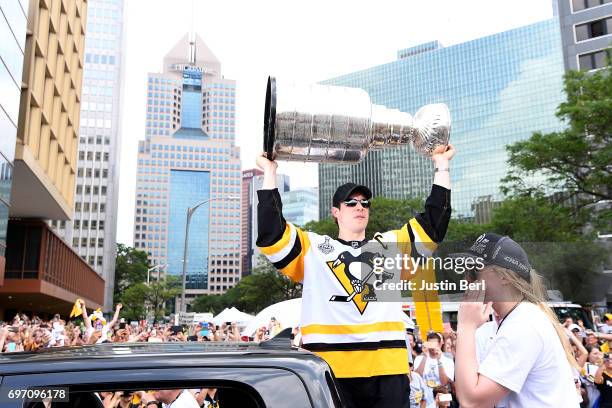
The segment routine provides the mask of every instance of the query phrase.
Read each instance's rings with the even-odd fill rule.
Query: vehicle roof
[[[200,342],[173,343],[109,343],[93,345],[41,349],[35,352],[8,353],[0,354],[0,373],[7,374],[48,371],[67,371],[78,370],[84,367],[89,369],[127,368],[139,366],[146,361],[148,365],[155,362],[164,365],[192,365],[196,364],[215,365],[266,366],[270,367],[308,365],[314,363],[325,364],[322,359],[307,351],[289,347],[282,347],[260,343]]]

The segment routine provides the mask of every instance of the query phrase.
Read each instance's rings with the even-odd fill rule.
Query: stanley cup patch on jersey
[[[320,244],[317,246],[321,253],[327,255],[333,252],[335,248],[334,247],[334,246],[330,244],[330,237],[326,236],[325,237],[324,242]]]

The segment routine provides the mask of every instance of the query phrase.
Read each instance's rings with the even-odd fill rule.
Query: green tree
[[[114,297],[114,303],[118,302],[123,292],[128,288],[136,284],[145,282],[148,265],[147,253],[131,247],[118,243],[117,246],[117,252],[115,272]]]
[[[288,278],[277,271],[265,257],[259,256],[258,267],[254,268],[253,273],[241,279],[236,286],[230,289],[224,295],[205,295],[198,297],[194,300],[192,310],[198,312],[210,312],[217,314],[227,307],[235,307],[247,313],[255,314],[266,307],[284,300],[301,297],[301,284],[293,282]]]
[[[166,311],[165,306],[168,301],[181,293],[181,283],[179,277],[168,275],[164,279],[158,282],[152,283],[147,287],[146,300],[149,305],[152,309],[155,320],[159,320],[166,315]]]
[[[515,241],[532,242],[570,242],[577,241],[580,237],[578,225],[571,213],[571,209],[549,200],[540,193],[535,193],[530,196],[519,196],[509,198],[502,202],[501,206],[493,210],[493,215],[491,223],[492,230],[502,235],[511,236]]]
[[[550,200],[538,193],[531,196],[520,196],[507,199],[499,207],[494,210],[491,225],[492,230],[502,235],[508,235],[521,244],[528,254],[532,267],[546,279],[548,288],[560,290],[566,299],[584,303],[596,301],[600,295],[594,291],[606,252],[603,247],[582,233],[576,218],[572,216],[572,209]]]
[[[120,301],[124,306],[120,315],[128,320],[143,320],[146,316],[146,312],[145,303],[147,299],[149,289],[145,283],[139,282],[125,289],[121,294]]]
[[[191,306],[191,310],[198,313],[212,313],[213,315],[217,315],[227,307],[228,307],[226,301],[227,299],[225,295],[204,295],[196,297],[193,302]]]
[[[609,62],[607,67],[594,73],[575,71],[568,72],[564,78],[566,101],[558,107],[557,116],[568,126],[563,131],[548,133],[536,132],[528,139],[508,146],[510,171],[504,181],[503,192],[513,196],[528,196],[540,191],[545,191],[551,187],[564,191],[563,200],[577,210],[577,219],[581,218],[583,222],[595,222],[598,227],[609,227],[611,220],[609,206],[607,211],[592,211],[592,204],[612,199],[612,68]],[[540,185],[534,181],[533,175],[544,175],[544,180]]]
[[[338,227],[333,218],[329,217],[322,219],[318,221],[311,221],[305,224],[303,230],[315,232],[322,235],[327,235],[331,237],[337,237],[338,233]]]

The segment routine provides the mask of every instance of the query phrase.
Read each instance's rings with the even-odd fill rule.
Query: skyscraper
[[[560,22],[565,66],[566,70],[582,70],[589,71],[601,68],[606,64],[606,49],[612,47],[612,1],[608,0],[558,0],[558,11]]]
[[[65,221],[72,218],[76,175],[82,77],[87,9],[87,0],[76,0],[68,2],[51,1],[3,2],[2,9],[4,17],[15,23],[14,31],[3,37],[1,49],[16,52],[11,36],[23,47],[21,35],[25,35],[23,71],[20,77],[21,93],[14,151],[13,169],[7,237],[5,279],[0,288],[0,315],[10,316],[18,311],[50,314],[69,312],[76,298],[83,298],[91,308],[103,305],[104,280],[49,228],[45,220],[51,219]],[[8,64],[12,76],[16,75],[19,65],[10,57],[3,64]],[[27,2],[27,32],[20,26]],[[7,104],[11,121],[14,113],[13,106]],[[8,81],[6,95],[11,96],[11,87]],[[7,140],[12,137],[9,127]]]
[[[455,145],[459,153],[452,163],[453,199],[453,215],[460,217],[473,217],[471,203],[483,196],[491,196],[494,201],[500,198],[500,181],[507,173],[505,145],[528,138],[535,131],[549,132],[561,129],[561,124],[555,116],[556,107],[564,100],[562,77],[564,71],[558,17],[548,20],[444,48],[436,41],[399,51],[397,61],[323,81],[327,84],[362,88],[368,91],[374,103],[414,114],[422,106],[429,103],[447,103],[452,117],[451,143]],[[329,216],[332,195],[338,185],[348,181],[369,185],[374,194],[391,198],[403,198],[427,195],[433,178],[433,166],[429,159],[419,156],[407,147],[372,152],[358,165],[319,165],[320,217]]]
[[[283,215],[286,221],[298,226],[302,226],[311,221],[319,221],[318,188],[301,188],[303,189],[294,190],[286,192],[281,195],[283,206]]]
[[[254,168],[242,171],[242,186],[241,235],[241,260],[242,277],[250,274],[252,267],[252,260],[254,244],[252,241],[253,237],[253,216],[255,213],[252,207],[254,201],[253,198],[255,194],[253,181],[254,177],[263,175],[263,171]]]
[[[54,228],[105,281],[105,293],[104,310],[112,310],[116,249],[117,211],[119,184],[119,159],[121,140],[121,120],[124,65],[124,0],[107,1],[99,0],[88,0],[87,37],[84,60],[79,147],[73,219],[67,222],[51,222]]]
[[[187,280],[187,301],[200,294],[222,293],[237,283],[240,278],[241,233],[241,171],[239,149],[235,144],[235,110],[236,84],[234,80],[224,78],[221,73],[221,63],[199,36],[185,35],[164,58],[163,73],[149,73],[148,78],[147,109],[145,140],[139,142],[137,173],[134,241],[135,247],[147,252],[151,263],[163,265],[167,274],[178,276],[182,274],[187,209],[203,203],[194,213],[190,223]]]
[[[4,15],[7,19],[0,19],[0,36],[3,40],[3,47],[0,47],[0,81],[3,85],[0,97],[0,230],[0,286],[3,282],[5,267],[6,233],[8,222],[9,211],[11,204],[11,188],[13,173],[13,163],[15,152],[15,146],[18,122],[22,72],[23,66],[27,24],[28,0],[4,2],[0,5],[0,15]]]

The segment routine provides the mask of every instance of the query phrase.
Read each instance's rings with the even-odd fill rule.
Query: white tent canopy
[[[257,314],[249,323],[242,333],[244,335],[252,337],[258,328],[263,326],[267,327],[272,317],[275,317],[280,324],[282,329],[289,327],[296,327],[300,325],[302,298],[298,298],[280,302],[267,307]]]
[[[248,314],[240,311],[234,307],[224,309],[223,311],[213,318],[213,322],[217,325],[220,325],[224,322],[236,322],[240,326],[244,326],[248,324],[252,319],[253,321],[254,316]]]

